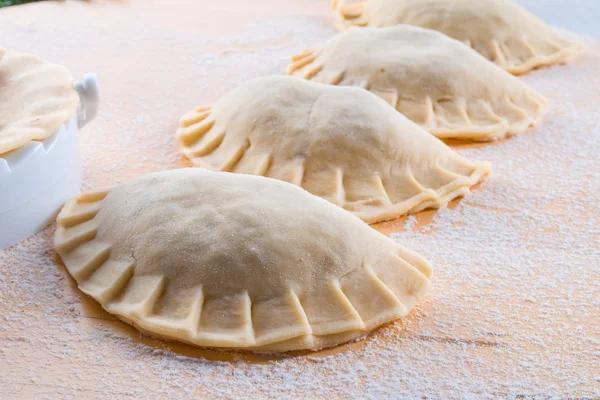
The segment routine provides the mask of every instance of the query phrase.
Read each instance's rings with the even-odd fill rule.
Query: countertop
[[[586,48],[571,64],[537,70],[521,78],[550,100],[542,122],[523,135],[489,144],[449,143],[466,158],[490,161],[495,171],[467,196],[438,211],[429,210],[374,227],[429,259],[435,267],[432,291],[408,317],[383,327],[360,341],[324,351],[277,356],[198,349],[186,345],[150,339],[103,311],[93,300],[81,293],[52,248],[53,224],[32,237],[0,253],[0,399],[41,398],[432,398],[600,398],[600,125],[600,42],[580,36]],[[116,1],[88,1],[42,2],[0,10],[0,45],[37,55],[70,68],[76,77],[97,71],[102,97],[99,116],[79,134],[85,171],[84,189],[116,184],[143,173],[188,166],[178,149],[174,134],[181,115],[197,105],[213,102],[221,95],[251,78],[283,73],[290,57],[304,47],[320,43],[334,34],[327,0]]]

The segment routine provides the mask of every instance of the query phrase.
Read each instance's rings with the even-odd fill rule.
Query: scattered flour
[[[407,319],[387,326],[343,352],[318,353],[307,356],[274,357],[206,351],[196,358],[193,350],[179,351],[177,345],[141,338],[135,332],[89,305],[91,301],[78,292],[51,248],[53,226],[0,254],[0,397],[78,398],[353,398],[368,399],[391,398],[600,398],[600,109],[600,44],[586,39],[587,49],[572,65],[535,71],[523,79],[551,100],[543,123],[528,133],[496,144],[454,147],[468,158],[493,162],[494,173],[462,201],[436,212],[432,222],[422,222],[419,216],[406,218],[402,232],[392,234],[392,238],[427,257],[435,265],[434,290]],[[199,37],[176,31],[147,30],[142,21],[126,28],[131,40],[119,41],[122,30],[106,31],[90,45],[106,59],[96,67],[104,93],[101,114],[82,135],[82,151],[86,165],[86,188],[122,182],[140,173],[183,166],[173,135],[178,116],[197,104],[214,101],[219,95],[249,79],[284,71],[288,58],[306,45],[322,42],[333,33],[322,17],[285,18],[249,26],[243,33],[229,37]],[[101,16],[96,20],[73,22],[77,36],[57,28],[61,42],[57,52],[49,53],[53,39],[8,25],[0,34],[7,45],[27,45],[41,55],[83,68],[96,68],[74,58],[70,49],[77,48],[80,37],[92,38],[104,21]],[[177,86],[169,86],[167,78],[175,79]]]

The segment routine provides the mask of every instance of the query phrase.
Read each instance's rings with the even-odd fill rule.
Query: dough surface
[[[49,63],[34,56],[0,48],[0,154],[6,153],[22,146],[32,140],[42,140],[47,138],[59,129],[76,111],[79,104],[79,97],[74,85],[71,73],[64,67]]]
[[[417,254],[398,245],[351,214],[291,184],[261,177],[188,168],[145,175],[110,189],[87,193],[68,202],[57,218],[55,248],[82,291],[96,299],[107,311],[155,336],[174,339],[201,346],[283,351],[328,347],[359,337],[385,323],[406,315],[429,289],[431,273],[430,265]]]
[[[522,74],[538,67],[564,62],[582,49],[581,44],[567,40],[558,35],[545,23],[510,0],[370,0],[359,5],[346,6],[343,0],[333,0],[333,6],[338,30],[345,30],[352,27],[387,27],[402,24],[414,25],[439,31],[453,38],[466,43],[489,60],[513,74]]]
[[[260,175],[285,181],[302,187],[308,191],[352,212],[365,221],[371,223],[395,218],[401,215],[444,205],[449,201],[468,192],[469,188],[481,180],[491,170],[488,163],[473,163],[457,154],[442,142],[423,130],[396,111],[380,98],[362,89],[324,85],[286,76],[272,76],[251,81],[228,93],[211,106],[199,107],[180,119],[181,126],[177,134],[184,152],[194,165],[214,170]]]
[[[436,31],[407,25],[384,28],[353,29],[336,35],[320,49],[304,52],[294,57],[287,71],[291,75],[327,84],[362,87],[381,97],[405,116],[439,138],[467,139],[481,141],[494,140],[524,132],[540,119],[546,100],[515,77],[486,60],[467,46]]]

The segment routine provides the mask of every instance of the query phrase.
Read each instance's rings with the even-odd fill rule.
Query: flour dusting
[[[598,104],[600,81],[600,43],[584,38],[586,49],[571,65],[537,70],[521,79],[551,100],[542,123],[527,133],[498,143],[454,146],[468,159],[490,161],[495,172],[466,198],[436,212],[432,222],[423,222],[420,215],[406,218],[401,232],[392,234],[393,239],[425,256],[435,267],[432,293],[405,319],[386,326],[344,351],[280,357],[197,350],[145,338],[104,312],[78,291],[52,249],[53,226],[0,254],[0,368],[0,398],[30,393],[36,398],[294,398],[418,399],[499,398],[600,398],[600,112]],[[227,37],[194,36],[182,30],[151,30],[141,21],[130,21],[128,26],[95,34],[108,17],[101,12],[96,19],[73,21],[75,36],[59,29],[60,47],[50,54],[54,40],[3,20],[0,35],[10,45],[59,61],[81,73],[95,68],[103,91],[100,116],[81,134],[87,188],[110,185],[147,172],[185,166],[174,137],[178,117],[196,105],[213,102],[228,90],[252,78],[283,72],[290,56],[306,46],[321,43],[333,34],[329,21],[320,17],[280,18],[248,26],[243,32]],[[95,38],[91,48],[106,57],[96,65],[92,56],[76,57],[70,49],[78,48],[80,37]]]

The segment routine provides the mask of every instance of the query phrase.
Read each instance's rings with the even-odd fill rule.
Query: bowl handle
[[[75,81],[75,87],[79,94],[80,100],[80,106],[78,110],[78,128],[81,128],[93,119],[97,115],[99,104],[99,89],[96,73],[85,73],[83,81]]]

